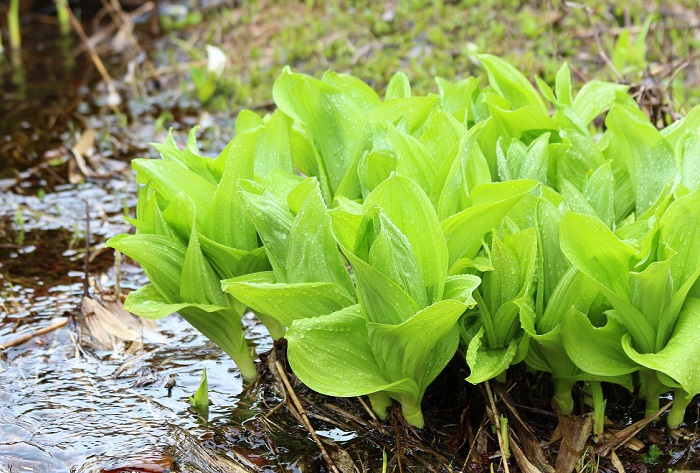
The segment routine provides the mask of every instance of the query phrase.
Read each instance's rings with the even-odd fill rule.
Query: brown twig
[[[611,70],[615,76],[618,82],[623,82],[623,78],[605,52],[600,39],[600,36],[592,16],[592,10],[588,5],[569,2],[567,2],[567,5],[574,8],[583,8],[589,21],[600,57]]]
[[[19,345],[28,341],[35,337],[43,335],[49,333],[58,329],[66,325],[68,321],[67,317],[66,319],[62,319],[48,326],[34,331],[28,334],[23,335],[12,340],[4,344],[0,344],[0,350],[2,350]]]
[[[403,454],[401,442],[401,436],[400,431],[398,427],[398,423],[396,420],[395,412],[393,409],[390,414],[392,426],[395,433],[396,456],[398,465],[399,473],[403,473],[403,465],[402,460]]]
[[[382,434],[385,434],[385,431],[381,423],[374,412],[360,396],[356,397],[365,410],[369,415],[377,428]]]
[[[676,111],[674,106],[673,101],[672,93],[669,93],[668,90],[672,82],[675,78],[682,70],[686,68],[691,64],[691,60],[687,59],[678,66],[673,69],[672,70],[666,84],[663,89],[662,93],[666,96],[672,98],[669,101],[669,105],[673,120],[678,120],[681,118],[680,114]]]
[[[498,393],[499,398],[510,412],[511,416],[516,422],[509,423],[509,428],[518,434],[517,440],[510,436],[511,440],[510,445],[517,462],[524,471],[539,471],[543,473],[555,473],[555,470],[548,464],[541,447],[540,443],[530,428],[525,422],[520,415],[517,408],[513,404],[508,393],[496,385],[494,390]],[[532,465],[536,467],[532,470]]]
[[[322,406],[332,411],[340,416],[349,422],[353,424],[352,428],[359,429],[363,429],[367,430],[371,428],[364,420],[357,416],[329,402],[325,402]],[[347,428],[347,424],[346,426],[343,428]]]
[[[487,418],[487,414],[484,412],[484,416],[470,445],[470,447],[461,470],[466,471],[467,467],[469,461],[472,456],[473,450],[477,443],[477,441],[486,423]]]
[[[121,278],[122,258],[121,252],[115,249],[114,252],[115,272],[115,276],[114,293],[118,300],[121,296]]]
[[[653,414],[641,420],[634,423],[615,434],[613,438],[599,447],[598,452],[602,456],[606,456],[619,445],[623,444],[633,437],[645,427],[657,418],[664,412],[672,406],[674,401],[671,401]]]
[[[152,1],[145,2],[142,6],[138,8],[138,15],[133,15],[126,14],[117,0],[101,0],[101,2],[114,23],[118,25],[119,29],[126,32],[126,37],[134,49],[144,54],[147,59],[143,62],[152,73],[155,69],[142,48],[136,39],[133,34],[133,19],[148,11],[155,9],[155,5]]]
[[[326,462],[331,472],[340,473],[340,472],[312,426],[306,413],[298,399],[291,385],[281,364],[278,360],[275,360],[276,371],[281,379],[289,397],[292,401],[289,407],[295,409],[304,426],[310,433],[314,441],[318,446],[324,459]]]
[[[501,454],[502,462],[505,473],[510,473],[507,458],[504,440],[501,434],[501,427],[497,409],[496,408],[489,381],[485,381],[485,386],[487,394],[487,398],[489,405],[486,410],[490,413],[490,419],[496,428],[497,437]]]
[[[286,399],[279,403],[263,415],[262,417],[266,419],[273,415],[276,412],[286,404],[287,404],[287,400]]]
[[[119,24],[114,22],[104,25],[100,25],[100,21],[108,12],[103,8],[93,19],[93,28],[95,31],[89,39],[92,46],[95,47],[104,40],[114,37],[115,31],[120,28]],[[144,14],[156,10],[155,6],[152,1],[148,1],[129,13],[122,12],[132,24],[134,20]],[[74,49],[74,54],[81,53],[87,49],[86,45],[82,43]]]
[[[508,433],[509,440],[512,453],[515,458],[518,465],[524,473],[542,473],[542,470],[533,464],[528,457],[523,451],[513,435]]]
[[[88,198],[85,198],[86,222],[85,248],[84,267],[84,278],[83,297],[89,297],[89,272],[90,250],[90,240],[91,236],[90,223],[89,202]]]
[[[98,71],[107,85],[108,89],[111,94],[116,94],[116,88],[112,79],[88,38],[79,20],[75,16],[70,6],[66,5],[66,9],[68,13],[71,24],[81,40],[85,45],[92,61]],[[119,115],[119,111],[115,105],[111,103],[111,107],[115,115]]]

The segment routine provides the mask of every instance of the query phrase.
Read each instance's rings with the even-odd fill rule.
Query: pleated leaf
[[[310,318],[328,314],[356,304],[354,298],[348,295],[344,288],[336,284],[325,282],[297,283],[283,283],[247,282],[245,276],[241,278],[224,280],[221,285],[222,289],[252,309],[273,318],[289,328],[296,319]]]

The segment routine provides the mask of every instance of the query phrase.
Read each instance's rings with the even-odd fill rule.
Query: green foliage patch
[[[521,362],[552,375],[557,405],[566,414],[573,412],[572,385],[583,380],[592,391],[598,421],[604,405],[599,383],[609,382],[640,391],[650,413],[658,410],[659,396],[673,388],[675,402],[667,422],[672,429],[682,424],[686,406],[700,390],[700,196],[699,109],[659,132],[620,85],[593,80],[574,92],[568,66],[560,67],[553,88],[540,79],[536,87],[516,68],[494,55],[477,55],[488,81],[473,77],[454,82],[437,78],[438,94],[416,95],[402,72],[390,79],[384,99],[356,77],[327,71],[320,80],[285,68],[272,89],[277,111],[262,118],[249,110],[240,114],[234,139],[216,159],[201,156],[192,133],[185,149],[178,149],[171,136],[158,148],[164,159],[133,161],[141,188],[134,235],[119,235],[107,243],[141,263],[152,284],[128,295],[126,309],[154,319],[176,311],[229,354],[248,379],[257,374],[240,325],[243,313],[250,308],[275,338],[287,337],[291,369],[309,388],[333,396],[369,395],[373,408],[382,419],[393,399],[399,403],[409,424],[424,426],[421,402],[426,388],[463,346],[472,384],[505,376],[509,366]]]

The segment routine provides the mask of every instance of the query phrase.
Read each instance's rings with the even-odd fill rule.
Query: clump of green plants
[[[156,318],[177,312],[228,353],[248,379],[257,375],[240,323],[244,311],[252,310],[274,338],[287,338],[289,363],[300,380],[318,392],[335,396],[367,395],[380,419],[396,400],[410,425],[424,426],[421,403],[425,390],[462,346],[472,383],[507,378],[507,369],[518,362],[552,375],[555,403],[565,415],[573,412],[572,386],[583,381],[594,408],[597,434],[601,435],[605,404],[600,383],[615,383],[640,394],[650,415],[659,409],[659,396],[673,389],[675,402],[666,420],[671,429],[682,424],[686,406],[700,391],[700,282],[700,108],[659,132],[620,85],[592,80],[574,92],[567,65],[560,68],[553,87],[538,78],[536,87],[514,67],[495,56],[477,55],[488,80],[472,77],[455,82],[437,78],[437,94],[415,95],[404,73],[392,77],[383,99],[359,78],[328,71],[321,80],[285,69],[272,88],[277,111],[264,117],[247,110],[238,115],[235,138],[216,159],[200,155],[193,131],[184,150],[170,137],[158,147],[164,159],[133,161],[141,185],[134,235],[115,236],[107,244],[141,263],[152,284],[129,294],[124,306],[140,316]]]

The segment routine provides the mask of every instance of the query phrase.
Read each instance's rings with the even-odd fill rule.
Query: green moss
[[[700,43],[689,26],[683,24],[682,9],[694,8],[694,0],[675,1],[673,12],[661,8],[661,0],[650,2],[635,0],[594,4],[590,13],[560,1],[534,3],[524,7],[516,0],[467,0],[457,1],[417,0],[390,3],[367,0],[327,0],[320,2],[252,1],[234,9],[227,9],[207,15],[211,35],[197,35],[212,42],[223,40],[226,51],[232,51],[227,75],[239,79],[233,96],[229,96],[236,108],[269,101],[269,87],[284,65],[290,64],[293,69],[317,76],[329,68],[359,76],[381,91],[393,73],[400,69],[407,73],[417,93],[436,92],[433,75],[453,79],[480,73],[469,55],[475,52],[486,52],[502,56],[531,77],[538,74],[551,84],[562,60],[566,60],[572,69],[574,80],[591,79],[615,80],[615,76],[600,56],[594,32],[598,34],[607,54],[611,55],[621,29],[632,25],[632,37],[647,16],[655,13],[658,17],[647,39],[649,69],[697,53]],[[683,100],[696,104],[700,95],[700,90],[683,86],[695,81],[695,69],[692,74],[678,73],[668,89],[685,93]],[[628,77],[629,81],[638,81],[639,77]],[[232,93],[227,87],[218,92]]]

